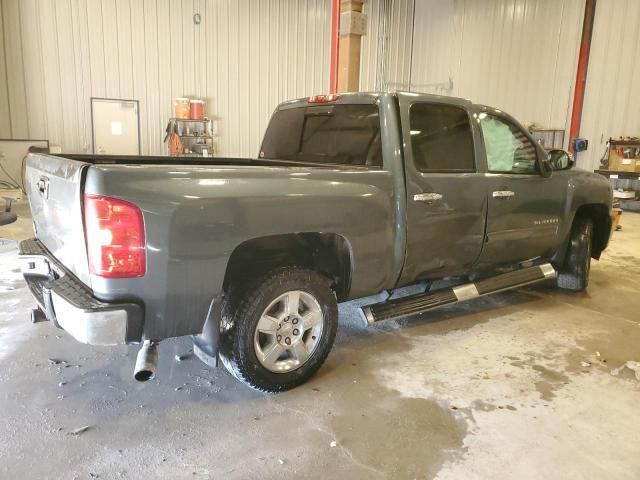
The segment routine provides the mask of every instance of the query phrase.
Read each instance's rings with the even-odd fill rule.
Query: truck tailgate
[[[31,154],[27,157],[24,181],[30,204],[36,236],[54,257],[81,280],[88,287],[90,282],[82,212],[82,189],[83,169],[90,166],[86,163],[55,156],[36,154]]]

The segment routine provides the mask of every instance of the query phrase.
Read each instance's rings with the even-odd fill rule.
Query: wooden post
[[[338,52],[338,92],[355,92],[359,90],[361,39],[365,29],[361,26],[364,20],[361,14],[363,5],[368,0],[341,0],[340,34]]]

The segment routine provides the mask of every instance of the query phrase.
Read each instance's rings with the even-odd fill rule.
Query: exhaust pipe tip
[[[145,340],[143,345],[138,353],[134,371],[134,379],[141,382],[144,382],[154,378],[158,360],[157,343],[150,340]]]
[[[140,382],[145,382],[151,379],[155,378],[155,372],[151,370],[145,369],[134,372],[134,379]]]

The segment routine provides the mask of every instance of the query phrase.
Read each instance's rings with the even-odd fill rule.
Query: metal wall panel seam
[[[2,60],[2,66],[3,70],[2,75],[5,81],[3,88],[4,91],[3,98],[6,101],[7,121],[5,128],[8,133],[4,133],[5,130],[0,131],[0,135],[11,137],[12,128],[11,125],[11,112],[9,92],[9,82],[6,47],[5,31],[3,17],[4,19],[4,1],[0,1],[0,40],[2,43],[2,51],[3,55]]]

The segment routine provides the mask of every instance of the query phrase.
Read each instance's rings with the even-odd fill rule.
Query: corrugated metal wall
[[[569,128],[572,95],[578,56],[584,5],[584,0],[495,0],[482,8],[480,2],[466,1],[456,2],[456,26],[460,27],[461,49],[459,64],[453,66],[453,94],[469,97],[477,101],[494,105],[511,113],[524,122],[536,122],[550,128]]]
[[[0,137],[48,138],[68,151],[81,152],[91,150],[89,98],[95,96],[140,99],[143,153],[165,153],[161,141],[166,120],[171,114],[173,97],[187,95],[206,97],[208,113],[216,119],[219,155],[254,155],[273,107],[284,99],[309,95],[328,90],[330,7],[329,0],[182,0],[0,0]],[[416,0],[369,0],[364,9],[370,17],[368,34],[363,38],[361,90],[408,89],[467,97],[505,109],[525,122],[534,121],[550,127],[568,128],[584,0]],[[637,135],[640,130],[640,96],[634,82],[639,78],[640,30],[623,26],[640,24],[640,3],[636,0],[600,0],[597,11],[581,134],[590,140],[590,150],[578,156],[579,166],[595,169],[609,136]],[[202,25],[194,26],[192,18],[195,12],[202,14]]]
[[[1,35],[5,49],[0,48],[0,136],[10,135],[15,138],[47,138],[69,152],[91,151],[90,96],[136,99],[140,100],[142,148],[144,154],[166,153],[162,140],[167,119],[172,113],[172,98],[185,95],[202,97],[207,100],[207,114],[213,117],[219,155],[255,156],[265,127],[274,108],[282,100],[328,91],[330,24],[330,2],[326,0],[33,0],[0,0],[2,10]],[[200,13],[203,22],[198,26],[193,23],[193,13]]]
[[[370,88],[385,60],[400,67],[390,68],[385,82],[392,89],[407,89],[432,93],[465,97],[504,109],[524,122],[536,122],[551,128],[568,128],[570,107],[578,54],[584,4],[584,0],[429,0],[416,0],[415,5],[415,19],[402,13],[413,9],[414,0],[396,0],[391,10],[401,24],[394,26],[399,38],[390,33],[386,58],[380,57],[375,35],[369,35],[363,46],[363,65],[362,86]],[[371,16],[370,25],[380,24],[384,10],[380,7],[386,0],[371,0],[367,7]],[[397,60],[402,58],[412,59],[408,67]],[[410,45],[413,31],[413,49]]]
[[[599,161],[605,150],[607,141],[610,137],[625,136],[640,136],[640,0],[599,0],[597,5],[582,122],[581,135],[589,139],[589,150],[578,155],[578,165],[591,170],[599,168]]]
[[[386,73],[386,63],[382,59],[385,50],[393,39],[390,36],[388,31],[389,23],[389,17],[388,10],[392,0],[369,0],[363,7],[363,13],[368,14],[368,29],[366,35],[363,36],[361,41],[360,86],[360,91],[367,91],[384,90],[380,80]]]
[[[9,119],[10,115],[9,108],[9,97],[6,65],[4,43],[4,28],[2,4],[0,2],[0,138],[9,138],[11,135],[11,131]]]
[[[404,85],[410,76],[412,48],[412,32],[414,0],[368,0],[362,9],[369,17],[367,34],[362,37],[360,91],[380,91],[406,89]]]

